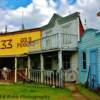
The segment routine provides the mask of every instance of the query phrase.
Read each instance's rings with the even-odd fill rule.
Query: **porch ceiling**
[[[11,58],[18,57],[26,57],[28,55],[23,55],[25,54],[21,55],[6,55],[0,56],[0,58],[6,58],[13,57]]]
[[[45,50],[34,52],[30,52],[28,53],[29,55],[34,54],[39,54],[44,53],[42,54],[48,53],[57,52],[61,50],[64,51],[68,52],[66,51],[76,52],[77,50],[77,48],[68,48],[66,49],[55,49]]]

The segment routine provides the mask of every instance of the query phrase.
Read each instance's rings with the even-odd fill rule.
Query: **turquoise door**
[[[98,78],[97,75],[98,77],[97,66],[98,57],[97,54],[98,54],[97,49],[90,51],[90,79],[89,86],[93,89],[97,89],[98,85]]]

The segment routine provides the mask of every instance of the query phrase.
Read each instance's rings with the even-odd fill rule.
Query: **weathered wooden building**
[[[37,76],[41,73],[41,80],[42,82],[46,80],[47,80],[47,83],[50,80],[52,80],[52,76],[60,77],[61,80],[65,82],[75,82],[77,81],[77,77],[78,61],[78,55],[77,50],[78,42],[83,34],[84,29],[83,28],[80,18],[79,13],[77,12],[75,13],[65,17],[61,17],[60,15],[56,14],[55,13],[51,19],[48,24],[42,27],[42,33],[41,42],[42,50],[38,52],[30,52],[30,58],[31,62],[30,66],[31,66],[33,62],[33,66],[35,63],[37,67],[33,68],[31,67],[33,71],[32,72],[30,78],[31,76],[31,80],[35,75],[36,77],[36,71],[38,75]],[[35,57],[34,61],[31,60],[32,56]],[[32,50],[30,47],[30,51]],[[63,74],[62,76],[61,74],[62,72]],[[59,76],[60,73],[61,76]],[[58,80],[57,78],[56,81]],[[39,60],[36,60],[37,59]],[[55,77],[54,78],[55,80]]]
[[[8,33],[0,35],[0,66],[2,66],[1,69],[4,67],[6,67],[12,70],[13,68],[14,70],[13,75],[9,75],[12,76],[14,76],[14,81],[16,82],[20,77],[23,79],[25,79],[25,75],[26,75],[28,79],[33,81],[40,82],[51,85],[62,86],[67,82],[75,82],[77,81],[78,69],[78,52],[77,45],[78,47],[78,42],[83,34],[84,29],[80,19],[79,13],[77,12],[70,15],[63,17],[57,14],[54,14],[48,24],[40,28],[26,30]],[[22,73],[21,72],[21,71],[18,72],[19,69],[23,68],[28,69]],[[1,74],[0,76],[2,76],[2,72]],[[24,76],[23,73],[25,74]]]
[[[87,29],[84,33],[84,34],[80,41],[78,45],[79,57],[79,76],[78,74],[79,78],[79,82],[87,85],[91,88],[93,89],[97,89],[100,88],[100,62],[99,64],[100,56],[100,31],[99,31],[95,29]]]

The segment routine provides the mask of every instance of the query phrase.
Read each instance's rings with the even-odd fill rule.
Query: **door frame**
[[[97,63],[95,68],[96,74],[96,83],[97,87],[95,88],[91,88],[93,89],[97,89],[98,85],[98,49],[96,48],[92,48],[89,52],[89,57],[90,61],[89,65],[90,63],[90,71],[91,69],[91,54],[92,52],[96,52],[96,56],[97,60],[96,63]],[[90,73],[91,75],[91,70]]]

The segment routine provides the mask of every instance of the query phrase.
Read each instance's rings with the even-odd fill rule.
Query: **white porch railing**
[[[42,48],[43,50],[54,49],[59,48],[59,41],[58,37],[59,39],[59,34],[54,34],[49,36],[43,37],[42,38]]]
[[[25,71],[27,70],[23,69],[18,69],[17,72],[17,82],[20,81],[25,81],[30,80],[37,83],[41,83],[46,85],[60,87],[64,87],[64,84],[67,82],[75,82],[76,80],[76,72],[71,70],[67,71],[68,70],[62,70],[58,71],[54,70],[55,71],[51,70],[43,70],[45,71],[38,70],[34,70],[34,69],[29,72],[31,72],[31,76],[29,80],[26,74],[25,74],[26,72]],[[9,70],[9,71],[5,73],[4,74],[2,70],[0,70],[0,81],[3,82],[14,82],[15,78],[15,71],[13,70]],[[42,74],[43,76],[41,79]],[[42,79],[44,80],[41,80]]]
[[[41,81],[41,71],[39,70],[31,70],[31,76],[30,80],[32,80],[32,81],[45,84],[45,85],[56,86],[61,87],[64,85],[62,83],[61,72],[48,70],[42,71],[43,75],[43,78],[42,83]]]
[[[60,47],[63,48],[76,48],[77,46],[78,36],[75,34],[70,34],[60,33],[58,34],[59,33],[48,36],[42,38],[42,49],[45,50],[53,49],[60,48]]]
[[[43,78],[42,83],[41,81],[41,71],[39,70],[31,70],[31,78],[30,79],[35,82],[40,83],[46,84],[47,85],[60,87],[64,87],[64,84],[67,82],[75,82],[76,80],[76,72],[74,71],[68,71],[64,70],[58,71],[54,70],[56,71],[50,70],[45,70],[42,72],[43,74]]]
[[[72,48],[77,47],[78,36],[75,34],[68,34],[62,33],[62,47],[65,48]]]

